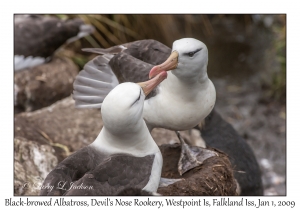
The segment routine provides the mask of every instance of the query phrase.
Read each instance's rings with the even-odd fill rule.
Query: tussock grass
[[[69,52],[69,56],[82,68],[84,63],[92,57],[85,58],[92,55],[81,52],[81,48],[88,47],[98,47],[107,48],[111,46],[133,41],[143,39],[155,39],[171,47],[174,40],[186,37],[192,37],[212,43],[219,39],[223,39],[223,35],[219,29],[221,25],[231,28],[235,30],[232,20],[238,21],[243,27],[244,33],[247,37],[253,33],[252,27],[255,22],[250,14],[244,15],[227,15],[223,14],[219,15],[193,14],[146,14],[81,14],[78,15],[72,14],[56,16],[64,19],[69,18],[81,18],[85,23],[93,25],[96,30],[92,35],[78,41],[71,47],[73,54]],[[286,30],[285,15],[278,15],[274,18],[276,22],[270,29],[275,36],[271,54],[277,55],[270,58],[280,63],[280,71],[270,70],[271,75],[266,84],[268,91],[267,97],[271,97],[277,100],[285,98],[286,86],[286,56],[285,52],[286,44]],[[235,37],[234,30],[231,35]]]

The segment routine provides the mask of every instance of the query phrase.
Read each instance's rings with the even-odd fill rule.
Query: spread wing
[[[144,188],[147,184],[149,180],[151,173],[153,163],[154,159],[154,155],[150,155],[143,157],[137,157],[125,155],[118,154],[108,158],[99,165],[93,170],[87,173],[80,179],[71,186],[71,189],[66,192],[65,195],[107,195],[116,195],[125,189],[129,187],[140,189]]]
[[[108,63],[111,56],[107,55],[108,56],[98,56],[96,57],[85,65],[83,70],[77,75],[73,85],[74,90],[73,93],[73,98],[75,101],[75,106],[78,108],[101,108],[102,103],[107,94],[116,86],[119,84],[118,80],[112,71]]]
[[[74,83],[74,88],[73,99],[74,97],[76,107],[81,108],[101,108],[101,104],[108,93],[117,85],[124,82],[141,82],[146,81],[150,78],[148,76],[152,67],[165,61],[168,57],[170,55],[171,49],[159,42],[154,40],[141,40],[116,46],[106,49],[97,48],[83,49],[84,51],[99,54],[101,54],[91,61],[87,63],[77,77]],[[153,97],[156,91],[154,90],[147,98]]]
[[[70,187],[71,183],[81,178],[87,172],[91,170],[96,167],[97,162],[101,162],[105,158],[98,153],[92,148],[88,146],[81,149],[71,155],[61,162],[48,174],[43,183],[43,187],[40,192],[40,195],[44,195],[52,196],[57,195],[62,196]]]
[[[111,55],[111,59],[109,62],[111,69],[117,77],[119,82],[141,82],[146,81],[149,79],[148,75],[153,65],[157,65],[163,63],[167,59],[171,52],[170,48],[159,42],[154,40],[142,40],[128,43],[122,45],[114,46],[110,48],[106,49],[96,48],[89,48],[83,49],[83,51],[90,52],[102,55]]]

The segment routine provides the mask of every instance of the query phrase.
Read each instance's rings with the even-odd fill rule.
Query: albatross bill
[[[156,75],[163,71],[165,71],[172,70],[176,68],[178,64],[178,57],[179,55],[177,51],[173,51],[167,60],[163,63],[159,65],[155,66],[151,69],[149,73],[149,77],[150,79],[154,77]]]
[[[145,95],[147,96],[157,85],[165,79],[167,78],[167,73],[164,71],[163,71],[156,75],[159,75],[150,80],[149,81],[137,83],[139,85],[140,85],[143,90]]]

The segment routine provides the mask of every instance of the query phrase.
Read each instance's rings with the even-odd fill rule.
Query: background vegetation
[[[112,14],[98,15],[94,14],[84,15],[70,15],[55,15],[63,19],[72,18],[80,18],[88,24],[94,25],[96,30],[93,34],[70,45],[62,53],[66,56],[70,57],[82,68],[85,63],[93,57],[93,55],[81,52],[81,48],[88,47],[99,47],[106,48],[115,45],[142,39],[155,39],[171,47],[174,40],[186,37],[192,37],[203,41],[208,47],[210,60],[208,69],[210,77],[245,78],[255,72],[260,72],[260,84],[265,91],[266,98],[274,99],[285,103],[286,93],[286,15],[252,15],[248,14],[244,15],[204,15],[206,14],[198,15],[189,14],[181,15],[144,15],[136,14],[132,15],[122,14]]]

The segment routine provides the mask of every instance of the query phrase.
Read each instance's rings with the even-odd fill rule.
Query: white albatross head
[[[191,38],[182,38],[184,39],[177,40],[173,43],[172,52],[168,59],[163,63],[152,68],[149,74],[149,77],[152,78],[156,75],[163,71],[167,71],[171,70],[174,75],[180,79],[200,78],[206,75],[208,60],[208,50],[205,44],[197,39]]]
[[[167,77],[166,71],[162,72],[152,79],[148,81],[140,83],[129,83],[131,82],[122,83],[117,86],[107,95],[102,104],[101,111],[103,123],[105,128],[111,133],[117,135],[128,133],[132,133],[136,132],[140,129],[138,125],[141,124],[138,122],[143,121],[142,117],[143,113],[144,99],[155,87]]]

